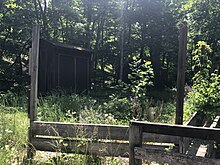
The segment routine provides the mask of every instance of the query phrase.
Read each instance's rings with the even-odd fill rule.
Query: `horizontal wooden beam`
[[[179,137],[175,136],[165,135],[160,134],[148,133],[143,133],[143,142],[151,142],[166,143],[171,143],[178,144],[179,142]]]
[[[116,157],[120,156],[123,157],[127,157],[130,155],[128,154],[129,148],[129,144],[127,143],[106,142],[99,142],[79,141],[75,141],[58,139],[42,138],[33,138],[32,143],[32,144],[36,150],[44,151],[59,152],[71,153],[84,154],[93,154],[103,156],[112,156]]]
[[[196,138],[205,140],[209,140],[220,141],[219,136],[220,138],[220,129],[214,128],[197,127],[191,126],[176,125],[168,124],[155,123],[136,121],[134,121],[130,123],[135,126],[139,126],[142,127],[143,132],[152,133],[162,134],[176,136],[185,137]]]
[[[129,127],[127,126],[112,125],[98,124],[89,124],[71,123],[51,122],[42,122],[36,121],[32,124],[31,129],[34,136],[38,135],[47,136],[58,136],[66,138],[70,137],[71,138],[83,138],[100,139],[121,140],[128,140],[129,131]]]
[[[71,153],[82,154],[94,154],[102,156],[108,156],[119,157],[117,156],[124,157],[129,157],[129,143],[127,142],[105,142],[78,140],[65,140],[61,139],[45,138],[40,138],[36,137],[38,138],[33,138],[32,143],[32,144],[36,150],[44,151],[59,152]],[[167,145],[159,145],[145,144],[144,143],[143,148],[147,148],[164,151],[164,150],[170,146]]]
[[[87,124],[73,123],[51,122],[46,122],[36,121],[32,124],[31,128],[33,136],[38,136],[36,135],[45,136],[53,136],[67,138],[83,138],[100,139],[119,140],[123,140],[128,141],[129,127],[127,126],[116,125],[94,124]],[[143,136],[143,142],[150,142],[169,143],[173,143],[178,144],[179,140],[179,137],[167,135],[154,134],[150,133],[144,133]]]
[[[187,155],[178,153],[166,152],[159,150],[154,150],[146,148],[136,147],[134,148],[135,158],[138,159],[142,159],[146,160],[150,162],[155,161],[158,163],[166,163],[170,164],[187,165],[205,165],[203,164],[219,165],[220,163],[220,159],[212,159],[200,157],[192,156]]]

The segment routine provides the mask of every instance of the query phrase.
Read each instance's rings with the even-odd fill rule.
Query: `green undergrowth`
[[[23,160],[26,155],[27,141],[27,132],[29,124],[29,121],[26,113],[19,111],[14,107],[10,107],[0,106],[0,111],[1,109],[0,116],[1,120],[0,125],[0,164],[13,164],[13,163],[17,164]]]
[[[70,95],[66,94],[52,94],[52,95],[38,98],[38,110],[37,116],[38,120],[45,121],[88,123],[123,125],[128,125],[131,120],[136,120],[134,113],[134,99],[114,94],[111,94],[104,99],[100,100],[92,98],[89,96],[81,96],[73,94]],[[11,93],[4,94],[0,94],[0,164],[8,165],[9,164],[24,164],[25,161],[28,141],[28,133],[29,121],[27,113],[27,96],[21,96]],[[173,102],[168,102],[156,101],[152,99],[144,99],[145,109],[142,120],[170,123],[173,123],[175,107]],[[43,154],[35,157],[34,164],[93,164],[88,162],[88,157],[82,155],[72,154],[69,155],[57,153],[56,155],[49,158]],[[120,164],[125,160],[121,158],[98,158],[94,162],[99,162],[102,164]],[[158,110],[158,117],[152,120],[148,115],[155,114]],[[146,110],[151,108],[152,112]]]

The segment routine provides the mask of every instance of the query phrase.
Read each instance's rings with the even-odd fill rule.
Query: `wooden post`
[[[37,108],[37,103],[38,85],[38,72],[39,54],[39,49],[40,31],[40,26],[38,25],[34,25],[32,31],[32,46],[30,60],[31,67],[30,68],[31,82],[30,101],[30,110],[29,114],[30,120],[30,126],[28,132],[28,138],[29,144],[27,154],[27,158],[31,160],[33,158],[34,154],[34,149],[32,145],[32,140],[33,136],[32,131],[32,122],[36,120]]]
[[[179,49],[178,66],[177,83],[177,92],[176,115],[176,119],[175,123],[178,124],[183,124],[183,112],[184,98],[184,94],[185,76],[185,65],[186,59],[187,41],[187,24],[188,23],[184,22],[180,24],[180,32],[179,45]]]
[[[40,31],[40,26],[38,25],[34,25],[32,31],[32,46],[31,57],[32,61],[31,76],[31,83],[30,100],[30,120],[31,124],[34,120],[36,120],[37,103],[38,85],[38,72],[39,54],[39,49]]]
[[[33,63],[31,53],[31,48],[29,48],[29,54],[28,52],[29,56],[29,64],[28,75],[30,76],[31,75],[32,67],[32,61]]]
[[[134,150],[135,147],[141,147],[142,145],[142,134],[143,136],[142,127],[140,126],[135,126],[131,125],[129,129],[129,165],[140,165],[142,164],[142,160],[139,160],[135,159],[135,155]]]

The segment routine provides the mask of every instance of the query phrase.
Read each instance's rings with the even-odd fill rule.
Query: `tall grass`
[[[57,94],[49,96],[39,99],[38,116],[38,120],[47,121],[74,122],[89,123],[93,123],[97,124],[101,123],[112,124],[127,124],[132,110],[130,101],[126,98],[120,98],[116,96],[111,96],[105,101],[100,103],[100,102],[87,96],[71,95],[61,95]]]
[[[38,105],[38,110],[37,119],[43,121],[50,121],[71,122],[113,124],[127,125],[131,119],[134,119],[132,115],[132,101],[128,98],[117,95],[111,95],[105,99],[102,98],[102,101],[86,96],[58,94],[52,94],[54,95],[39,98]],[[0,165],[15,164],[21,164],[25,158],[28,140],[28,133],[29,121],[27,115],[27,105],[28,101],[26,96],[21,96],[11,93],[0,94]],[[35,164],[88,164],[86,156],[73,154],[69,155],[63,154],[57,154],[56,156],[45,160],[35,160]],[[175,110],[174,102],[166,102],[163,111],[157,122],[172,122]],[[105,158],[101,158],[101,162],[105,164],[120,164],[123,159]],[[151,106],[152,102],[146,102],[146,108]],[[154,106],[159,106],[158,102],[153,102]]]
[[[11,164],[19,164],[24,158],[26,154],[27,138],[27,132],[29,124],[29,121],[27,115],[24,111],[24,106],[26,102],[25,97],[19,97],[14,95],[14,96],[10,93],[11,94],[0,95],[0,127],[0,164],[4,165]]]

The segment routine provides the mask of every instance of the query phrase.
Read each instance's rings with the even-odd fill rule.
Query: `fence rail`
[[[142,163],[142,159],[146,159],[149,161],[157,160],[158,162],[176,164],[189,164],[189,162],[200,164],[210,162],[213,164],[220,164],[220,160],[196,157],[195,156],[178,153],[177,148],[182,146],[185,149],[183,153],[189,148],[191,141],[195,138],[207,140],[211,140],[219,142],[220,133],[220,129],[216,128],[212,128],[196,127],[202,125],[204,119],[200,114],[196,113],[186,124],[189,125],[178,125],[155,123],[135,121],[129,126],[98,124],[65,123],[59,122],[46,122],[36,121],[32,122],[29,131],[29,138],[30,136],[32,146],[37,150],[46,151],[61,152],[83,154],[87,154],[103,156],[122,157],[129,157],[129,165],[137,165]],[[170,152],[165,152],[172,147],[175,149]],[[208,148],[212,147],[215,143],[210,143]],[[215,127],[219,120],[219,116],[217,121],[215,119]]]
[[[207,140],[211,140],[216,141],[218,144],[220,140],[219,138],[220,136],[220,129],[216,128],[197,127],[193,126],[188,126],[168,124],[154,123],[147,122],[133,121],[131,124],[129,132],[130,132],[129,137],[129,144],[130,148],[129,157],[129,164],[132,165],[138,165],[142,164],[141,158],[142,159],[143,159],[165,163],[178,164],[205,164],[209,163],[214,164],[220,164],[220,160],[218,159],[199,158],[197,157],[179,153],[173,153],[162,151],[156,150],[152,150],[149,148],[142,148],[143,140],[142,142],[142,137],[144,132],[168,135],[177,136],[181,138],[185,137],[192,138]]]

